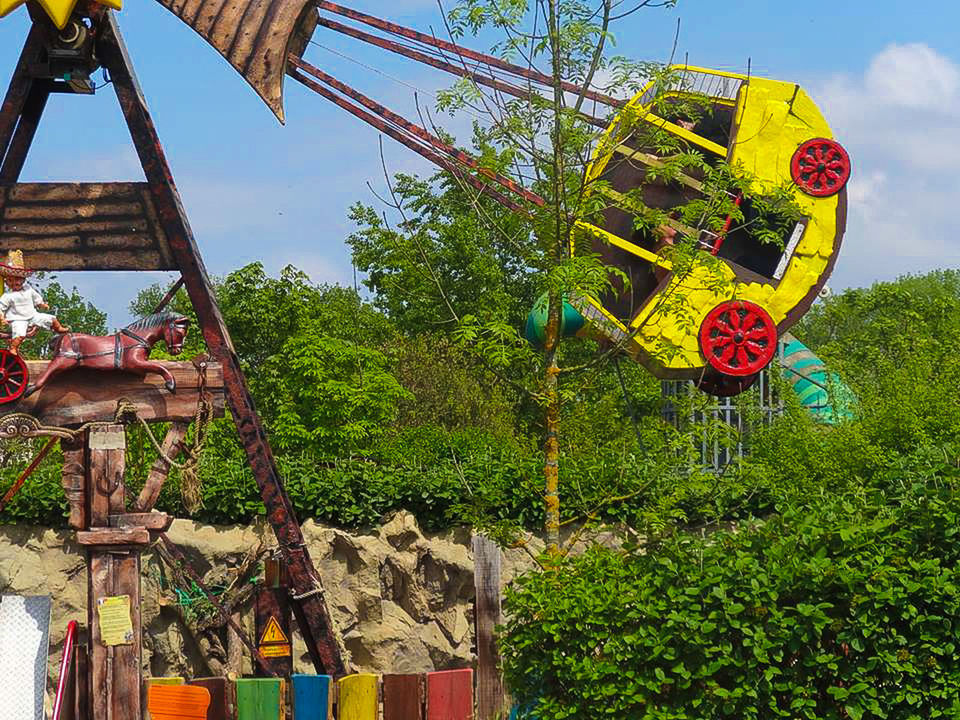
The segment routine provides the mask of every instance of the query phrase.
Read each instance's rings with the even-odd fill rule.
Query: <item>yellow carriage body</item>
[[[744,234],[725,258],[722,244],[715,259],[705,249],[682,278],[674,274],[668,259],[637,237],[630,212],[614,201],[602,224],[579,223],[580,232],[592,239],[593,248],[612,264],[629,269],[635,290],[624,290],[600,299],[582,298],[579,309],[605,337],[626,343],[627,350],[662,378],[697,378],[709,367],[701,345],[700,330],[709,313],[721,303],[746,300],[765,310],[781,335],[807,311],[827,281],[838,253],[845,227],[846,189],[811,195],[797,185],[794,159],[802,145],[816,139],[832,140],[832,132],[811,98],[796,84],[687,66],[671,68],[683,93],[704,98],[714,110],[713,137],[698,133],[697,129],[653,114],[653,102],[664,90],[651,84],[635,96],[622,110],[600,143],[589,171],[588,182],[601,179],[622,190],[633,184],[651,187],[652,204],[667,207],[697,195],[697,179],[687,177],[656,188],[656,182],[645,183],[643,174],[665,160],[629,144],[637,123],[651,123],[675,135],[707,156],[726,160],[736,173],[751,180],[750,194],[766,195],[775,188],[789,186],[803,216],[780,247],[754,247]],[[639,269],[661,268],[653,281]],[[726,138],[718,137],[717,128],[725,128]]]

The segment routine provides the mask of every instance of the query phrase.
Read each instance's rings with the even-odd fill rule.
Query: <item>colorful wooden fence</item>
[[[328,676],[292,675],[289,692],[293,720],[474,720],[473,669],[434,672],[421,675],[388,675],[358,674],[345,677],[335,682]],[[222,678],[196,680],[184,685],[162,685],[152,678],[147,681],[148,707],[157,720],[203,719],[208,720],[284,720],[288,694],[285,680],[279,679],[240,679],[234,684]],[[196,703],[198,697],[206,698],[206,715],[198,715]],[[175,714],[177,705],[182,699],[184,715]],[[162,708],[159,718],[156,711]]]

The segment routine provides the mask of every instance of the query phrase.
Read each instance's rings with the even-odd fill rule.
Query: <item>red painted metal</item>
[[[463,65],[458,65],[430,55],[425,54],[396,42],[348,26],[321,16],[318,25],[409,58],[457,76],[469,79],[476,83],[515,97],[529,100],[539,94],[503,81]],[[580,113],[584,121],[597,127],[607,129],[609,122],[585,113]]]
[[[724,227],[721,233],[717,237],[712,248],[711,252],[713,255],[717,255],[722,246],[731,227],[733,220],[733,216],[729,215],[726,219]],[[741,206],[743,199],[743,193],[738,193],[733,201],[737,207]]]
[[[438,166],[450,172],[482,193],[487,195],[506,207],[516,212],[527,212],[522,207],[477,178],[465,172],[453,162],[432,151],[417,138],[390,125],[380,118],[366,111],[334,93],[326,87],[294,70],[289,73],[291,77],[320,95],[399,142]]]
[[[22,358],[6,349],[0,349],[0,405],[14,402],[22,396],[27,389],[29,372],[26,365]]]
[[[318,0],[317,5],[319,9],[337,14],[386,32],[416,41],[456,55],[460,59],[467,58],[502,70],[552,88],[555,82],[552,77],[534,70],[511,63],[487,54],[477,52],[451,42],[445,41],[403,26],[324,0]],[[570,82],[562,82],[561,86],[565,91],[579,95],[583,93],[584,97],[615,108],[623,107],[626,103],[609,95],[588,89],[584,91],[582,87]]]
[[[52,712],[51,720],[60,720],[61,712],[64,702],[64,694],[68,679],[68,675],[73,655],[73,649],[77,631],[77,621],[70,621],[67,627],[57,684],[57,689]]]
[[[815,138],[802,143],[794,154],[791,161],[791,173],[794,183],[806,194],[816,197],[828,197],[836,194],[844,188],[850,178],[851,170],[851,160],[845,149],[835,140],[823,138]]]
[[[712,310],[703,321],[699,334],[700,348],[709,365],[722,374],[738,377],[744,377],[760,372],[775,356],[777,345],[777,329],[769,314],[760,306],[752,302],[738,300],[721,303]]]
[[[510,179],[481,166],[475,159],[466,153],[447,144],[418,125],[411,122],[310,64],[292,55],[287,58],[289,63],[311,75],[332,88],[358,102],[372,112],[398,127],[404,132],[411,134],[436,149],[450,156],[459,163],[472,169],[499,184],[508,190],[541,207],[545,205],[545,200],[540,196],[523,188]]]

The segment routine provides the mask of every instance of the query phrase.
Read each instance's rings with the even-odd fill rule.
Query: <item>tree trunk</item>
[[[558,436],[559,418],[558,368],[556,357],[559,341],[562,306],[562,297],[559,293],[551,292],[549,296],[549,310],[545,344],[546,368],[544,381],[545,387],[545,405],[546,429],[544,450],[545,508],[545,525],[547,552],[554,557],[559,554],[559,442]]]

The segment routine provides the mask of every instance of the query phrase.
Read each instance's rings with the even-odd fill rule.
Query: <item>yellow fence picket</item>
[[[373,674],[356,674],[342,678],[339,682],[339,707],[338,720],[377,720],[378,712],[378,676]]]

